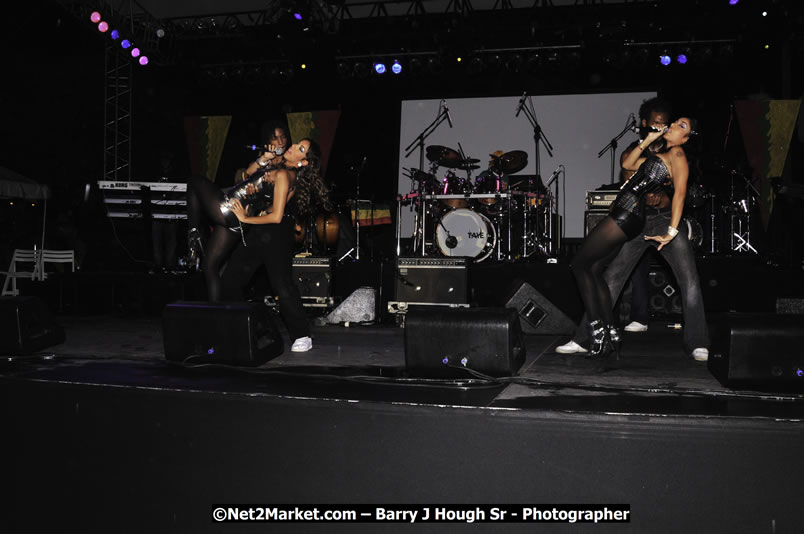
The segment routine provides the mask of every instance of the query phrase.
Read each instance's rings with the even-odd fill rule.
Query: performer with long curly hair
[[[223,273],[223,295],[228,301],[242,298],[243,290],[259,266],[265,265],[271,286],[279,300],[279,310],[293,341],[291,351],[304,352],[312,348],[309,325],[305,315],[300,294],[292,276],[292,261],[294,242],[295,213],[308,214],[318,206],[329,209],[328,191],[320,175],[320,150],[317,144],[309,139],[303,139],[287,149],[279,166],[267,171],[263,177],[260,194],[266,201],[264,209],[257,214],[254,206],[250,206],[248,211],[238,199],[231,200],[231,211],[242,224],[249,227],[244,238],[234,251]],[[256,164],[268,166],[274,157],[271,152],[265,152]]]

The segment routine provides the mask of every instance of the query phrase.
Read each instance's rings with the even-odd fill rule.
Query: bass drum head
[[[465,257],[474,258],[478,262],[482,261],[489,257],[494,248],[496,241],[496,235],[492,224],[484,215],[469,209],[456,209],[445,214],[437,224],[436,233],[436,241],[439,249],[444,256],[453,257]]]
[[[688,239],[693,248],[693,249],[697,249],[702,244],[703,240],[703,232],[701,224],[697,220],[689,218],[685,218],[686,224],[688,231]]]

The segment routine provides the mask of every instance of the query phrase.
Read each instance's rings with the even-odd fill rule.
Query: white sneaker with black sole
[[[571,340],[567,343],[559,346],[555,348],[555,352],[562,354],[587,353],[587,349],[586,349],[575,342]]]

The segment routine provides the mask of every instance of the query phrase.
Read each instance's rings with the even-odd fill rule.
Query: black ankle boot
[[[187,253],[184,258],[184,263],[189,269],[197,271],[200,270],[200,265],[203,254],[203,244],[202,244],[200,231],[196,228],[193,228],[188,231],[188,248]]]
[[[608,325],[607,327],[612,348],[615,353],[615,358],[619,359],[621,343],[622,343],[622,337],[620,329],[612,325]]]
[[[589,326],[591,330],[591,344],[588,355],[588,358],[593,359],[602,359],[608,357],[614,348],[611,339],[609,329],[600,321],[596,320],[591,322]]]

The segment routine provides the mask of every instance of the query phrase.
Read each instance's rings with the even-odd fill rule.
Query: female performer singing
[[[279,309],[293,342],[291,350],[295,352],[305,352],[312,348],[308,322],[305,315],[300,294],[292,276],[292,259],[294,243],[295,209],[302,214],[310,213],[317,205],[329,208],[328,191],[319,174],[320,149],[311,139],[303,139],[298,143],[290,146],[285,153],[282,165],[267,172],[263,180],[262,195],[270,200],[262,214],[249,214],[240,201],[236,199],[232,201],[231,210],[240,222],[250,226],[243,243],[234,250],[223,275],[223,293],[226,299],[241,299],[243,290],[261,263],[266,267],[270,283],[279,299]],[[258,165],[263,165],[264,160],[258,160]],[[267,153],[260,157],[271,158]]]
[[[241,238],[241,232],[229,228],[220,207],[224,200],[222,191],[210,180],[204,177],[197,176],[190,179],[188,183],[187,205],[188,209],[188,246],[187,265],[194,265],[200,258],[200,265],[205,277],[208,299],[213,302],[221,300],[221,279],[220,272],[229,254]],[[281,165],[283,160],[282,156],[289,143],[285,128],[277,123],[271,123],[264,153],[248,166],[242,178],[247,179],[255,175],[259,176],[271,167]],[[202,219],[206,219],[213,228],[206,242],[206,247],[202,245]],[[250,193],[255,193],[254,187],[249,189]]]
[[[637,171],[623,186],[611,206],[609,215],[602,220],[586,238],[571,264],[590,323],[591,337],[590,357],[601,358],[619,350],[620,334],[614,326],[611,297],[608,287],[603,277],[603,272],[625,242],[637,236],[643,229],[645,222],[645,195],[659,191],[669,183],[673,188],[670,223],[666,234],[659,236],[645,236],[643,239],[657,241],[659,251],[677,235],[685,200],[689,173],[688,159],[683,147],[696,132],[697,122],[684,116],[663,130],[651,132],[622,162],[623,169]],[[659,138],[663,138],[664,148],[654,153],[646,153],[645,149]]]

